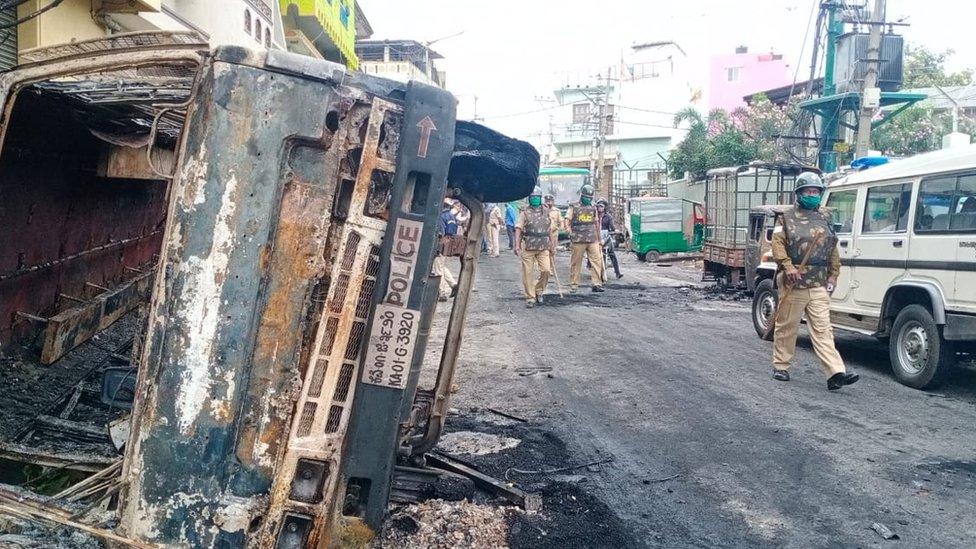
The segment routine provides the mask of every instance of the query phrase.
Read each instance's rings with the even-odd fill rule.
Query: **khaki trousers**
[[[457,284],[457,282],[453,274],[445,264],[445,257],[439,254],[435,256],[432,267],[433,274],[440,277],[439,294],[441,298],[448,298]]]
[[[534,301],[537,295],[543,295],[551,272],[550,254],[549,250],[529,251],[524,249],[520,252],[521,262],[521,271],[525,297],[527,301]],[[535,266],[538,266],[539,272],[538,279],[533,280],[533,271]]]
[[[573,243],[571,248],[570,279],[570,287],[574,289],[578,288],[580,280],[584,251],[591,264],[590,274],[592,286],[603,286],[603,262],[601,245],[597,242],[592,243]]]
[[[499,254],[499,226],[490,224],[487,227],[487,232],[488,254],[492,257],[497,257]]]
[[[788,370],[795,354],[796,341],[801,318],[805,312],[811,340],[814,350],[821,363],[822,369],[828,378],[837,373],[846,372],[844,363],[835,346],[833,332],[830,320],[830,295],[823,286],[806,289],[795,289],[784,299],[785,289],[780,289],[779,315],[775,328],[773,364],[775,370]]]

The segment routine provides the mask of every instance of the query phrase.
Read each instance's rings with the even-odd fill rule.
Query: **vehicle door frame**
[[[838,249],[841,260],[841,269],[832,298],[831,307],[839,312],[858,312],[854,306],[851,298],[854,287],[854,269],[852,261],[856,247],[856,237],[858,233],[859,220],[863,222],[863,214],[866,197],[866,186],[860,185],[855,185],[848,187],[833,189],[828,191],[825,202],[826,207],[830,209],[830,199],[836,194],[853,192],[855,196],[850,232],[839,232],[835,231],[838,238]]]
[[[853,242],[852,265],[851,312],[873,317],[880,317],[887,289],[907,276],[911,230],[915,217],[915,209],[918,187],[918,176],[888,180],[869,182],[862,185],[859,213],[859,219],[855,221],[855,234]],[[866,232],[866,218],[870,204],[870,193],[872,189],[910,185],[908,210],[904,229],[887,232],[872,231]]]

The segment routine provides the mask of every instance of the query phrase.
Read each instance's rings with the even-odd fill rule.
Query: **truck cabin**
[[[436,444],[447,414],[483,220],[482,202],[517,200],[529,194],[538,173],[538,155],[528,146],[475,124],[455,123],[455,99],[442,89],[345,72],[339,65],[278,51],[259,53],[236,47],[209,48],[195,33],[152,32],[123,35],[28,52],[24,66],[0,76],[4,113],[0,135],[0,369],[7,381],[0,390],[0,504],[22,506],[31,517],[53,508],[62,525],[73,521],[106,540],[118,535],[128,543],[206,547],[313,546],[355,531],[376,530],[385,516],[395,464],[417,458]],[[437,218],[444,195],[455,197],[472,213],[459,247],[437,241]],[[435,324],[438,278],[430,273],[438,252],[459,272],[457,296]],[[93,527],[87,512],[107,508],[118,522],[112,531]],[[22,487],[41,478],[40,494]]]

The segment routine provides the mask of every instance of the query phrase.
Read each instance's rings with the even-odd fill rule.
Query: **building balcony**
[[[287,31],[293,35],[300,32],[303,36],[295,39],[300,42],[306,41],[312,44],[321,55],[327,59],[341,59],[349,69],[355,70],[359,68],[359,60],[355,51],[357,16],[355,0],[280,0],[283,21]]]

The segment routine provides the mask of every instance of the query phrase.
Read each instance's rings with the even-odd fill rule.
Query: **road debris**
[[[469,431],[457,431],[443,435],[438,444],[438,448],[447,454],[454,455],[479,456],[504,451],[515,447],[520,443],[519,439],[484,433]]]
[[[424,503],[404,506],[393,511],[380,534],[371,544],[372,548],[422,549],[459,548],[482,549],[508,548],[508,527],[505,519],[508,514],[517,512],[511,508],[475,504],[467,501],[459,502],[449,502],[441,500],[431,500]]]
[[[524,470],[516,468],[511,468],[506,471],[505,477],[508,481],[510,473],[517,473],[525,475],[535,475],[540,474],[551,475],[557,473],[564,472],[586,468],[592,471],[592,467],[612,462],[614,458],[611,457],[601,459],[578,465],[563,467],[554,469]]]
[[[900,539],[899,535],[890,530],[886,525],[876,522],[871,525],[871,529],[880,535],[883,539],[888,540],[896,540]]]
[[[524,423],[528,422],[528,420],[514,415],[491,408],[486,408],[485,410],[494,414],[516,421]],[[552,375],[548,373],[548,377],[552,377]]]

